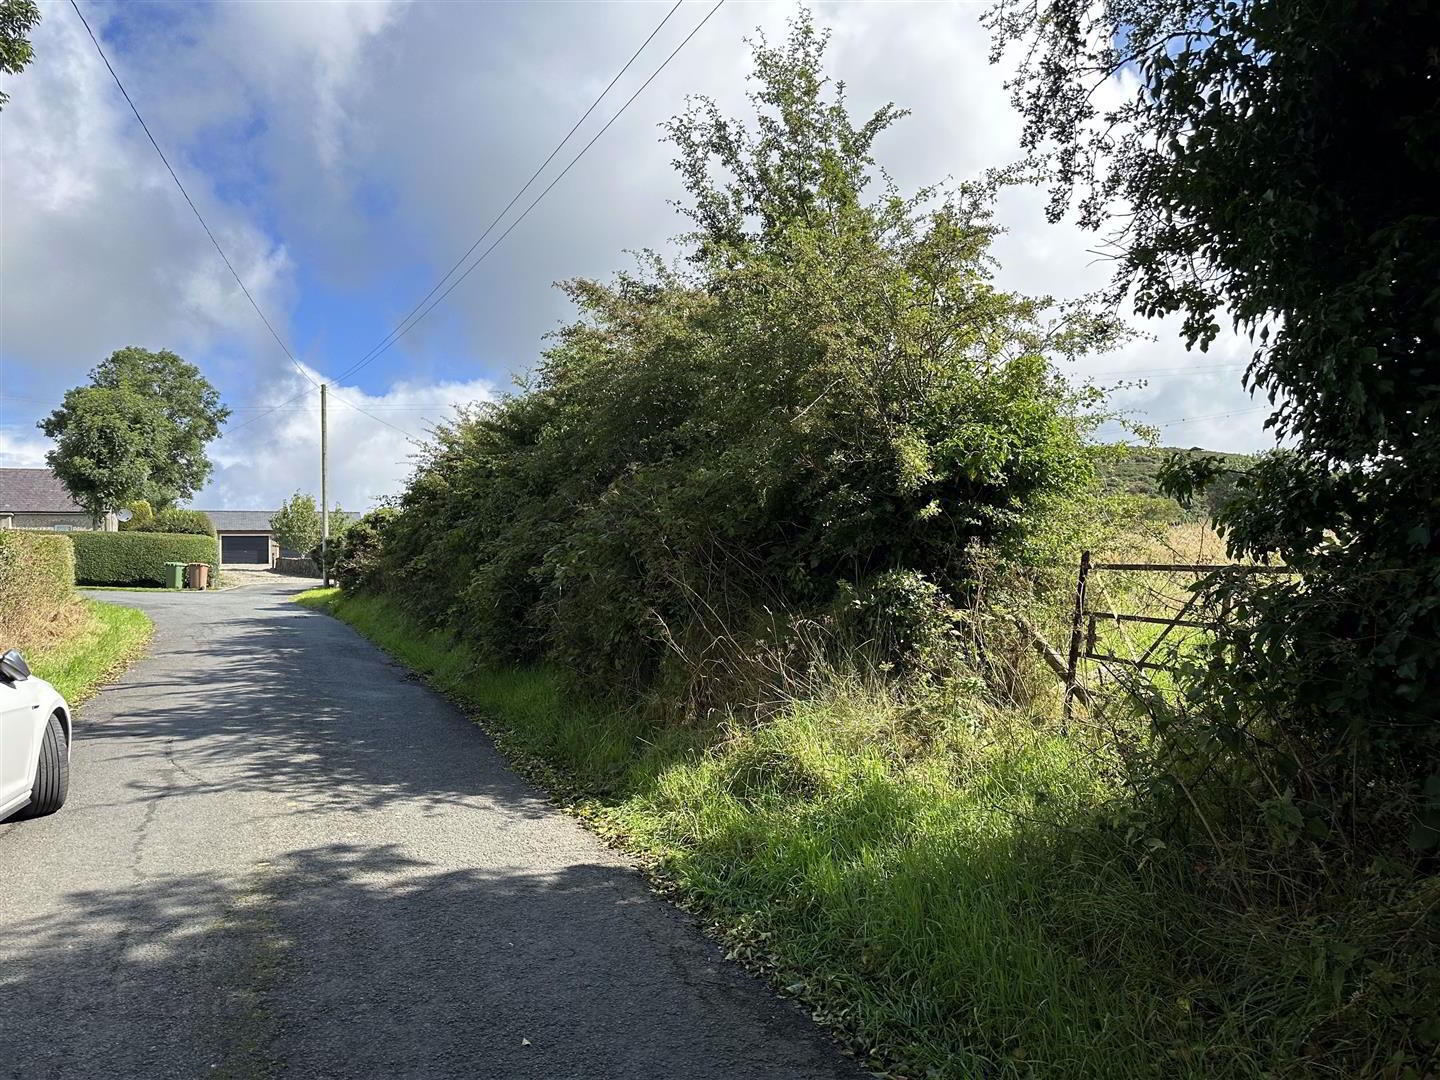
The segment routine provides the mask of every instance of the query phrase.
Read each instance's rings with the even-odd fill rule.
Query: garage
[[[226,564],[247,564],[268,566],[270,562],[270,539],[268,535],[222,535],[220,539],[221,547],[221,563]]]

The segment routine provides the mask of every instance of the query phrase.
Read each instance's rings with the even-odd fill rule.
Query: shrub
[[[75,554],[70,536],[56,533],[6,530],[0,532],[0,649],[27,645],[40,639],[51,624],[63,618],[74,601]]]
[[[133,527],[128,531],[215,536],[215,531],[213,524],[204,512],[196,510],[173,508],[155,513],[146,523]]]
[[[145,531],[155,519],[155,512],[148,500],[140,499],[127,504],[126,509],[130,510],[132,515],[129,520],[120,522],[119,527],[120,531]]]
[[[99,585],[160,585],[165,583],[165,562],[210,563],[212,579],[218,575],[219,563],[218,545],[213,536],[132,531],[123,533],[77,532],[70,535],[75,551],[75,581],[82,584]]]
[[[383,579],[380,556],[385,528],[395,519],[396,511],[387,506],[371,511],[347,526],[341,537],[333,563],[332,570],[340,587],[348,591],[380,588]]]

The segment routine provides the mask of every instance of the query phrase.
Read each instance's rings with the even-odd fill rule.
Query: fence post
[[[1074,597],[1072,624],[1065,688],[1063,715],[1067,720],[1071,717],[1073,702],[1078,684],[1078,671],[1084,620],[1087,581],[1092,557],[1091,552],[1087,550],[1081,553]]]

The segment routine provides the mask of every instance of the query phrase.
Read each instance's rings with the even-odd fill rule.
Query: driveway
[[[803,1014],[729,963],[681,912],[650,895],[638,873],[512,773],[480,730],[347,626],[289,602],[297,585],[263,584],[221,593],[94,594],[148,610],[158,627],[151,654],[80,710],[70,803],[52,818],[0,826],[0,1077],[47,1078],[604,1078],[819,1079],[863,1076]]]

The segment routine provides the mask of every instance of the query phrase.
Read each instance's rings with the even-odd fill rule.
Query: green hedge
[[[75,553],[69,535],[35,531],[3,530],[0,534],[0,639],[0,649],[14,647],[29,641],[35,631],[54,618],[64,607],[72,602],[75,570]]]
[[[186,509],[173,508],[153,513],[151,519],[124,531],[172,533],[215,536],[215,529],[210,519],[203,511]]]
[[[219,562],[218,543],[212,536],[137,532],[77,532],[69,534],[75,548],[75,581],[80,584],[99,585],[164,585],[164,563],[169,562],[208,562],[211,566],[212,581],[218,576]]]

